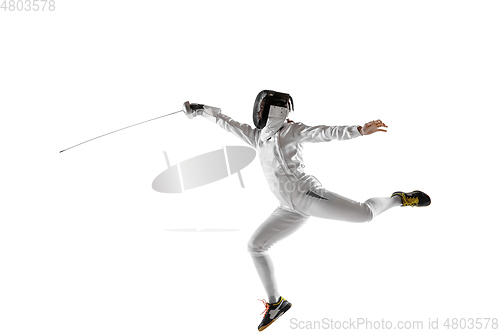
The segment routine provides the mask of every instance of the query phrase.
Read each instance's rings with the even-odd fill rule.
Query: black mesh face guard
[[[254,125],[259,129],[264,128],[267,122],[269,111],[271,105],[283,107],[288,107],[291,111],[294,108],[293,103],[293,99],[289,94],[277,92],[270,90],[262,90],[257,96],[254,104],[253,113],[253,117]],[[262,116],[259,120],[259,114],[261,111],[262,108]]]

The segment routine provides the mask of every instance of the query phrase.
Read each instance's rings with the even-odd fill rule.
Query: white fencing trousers
[[[268,249],[277,242],[289,236],[305,224],[309,217],[292,210],[284,206],[280,206],[260,225],[251,237],[248,243],[248,251],[250,252],[259,276],[267,294],[269,303],[276,303],[279,299],[280,295],[278,291],[274,271],[274,267],[271,259],[268,253]]]
[[[352,222],[369,222],[376,216],[386,210],[401,205],[400,197],[386,198],[372,198],[362,203],[348,199],[329,191],[323,189],[312,195],[306,195],[298,200],[294,200],[297,208],[301,211],[281,205],[258,227],[249,240],[247,247],[268,297],[268,303],[276,303],[280,296],[275,277],[273,264],[268,252],[269,248],[274,244],[290,235],[303,226],[310,216],[322,218]]]

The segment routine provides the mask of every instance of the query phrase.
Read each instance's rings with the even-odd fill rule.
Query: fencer
[[[347,140],[380,132],[386,132],[387,127],[381,120],[371,121],[361,126],[308,126],[300,122],[296,123],[288,119],[289,114],[294,108],[292,97],[288,94],[263,89],[256,97],[253,110],[253,120],[255,127],[236,121],[221,112],[220,108],[199,104],[184,103],[184,111],[190,119],[200,115],[235,135],[251,146],[256,149],[265,176],[271,191],[277,198],[279,205],[275,210],[255,231],[248,242],[247,247],[268,297],[268,302],[262,301],[265,305],[264,316],[258,327],[259,332],[264,330],[291,307],[291,303],[282,297],[278,290],[273,264],[268,251],[274,244],[290,235],[302,227],[311,216],[327,219],[351,222],[368,222],[386,210],[399,206],[423,207],[429,205],[431,201],[428,195],[420,191],[407,192],[395,191],[390,197],[371,198],[363,202],[354,201],[323,188],[319,180],[305,172],[303,160],[303,143],[325,142],[333,140]]]

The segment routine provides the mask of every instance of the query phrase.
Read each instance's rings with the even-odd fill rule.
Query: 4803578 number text
[[[55,0],[4,0],[0,6],[0,10],[7,11],[54,11],[56,8]]]

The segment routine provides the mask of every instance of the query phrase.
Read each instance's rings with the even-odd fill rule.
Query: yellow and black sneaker
[[[420,207],[427,206],[431,205],[431,200],[429,196],[428,195],[421,191],[415,191],[407,193],[398,191],[392,194],[391,197],[397,196],[401,196],[402,206]]]
[[[264,317],[258,328],[259,331],[262,331],[272,324],[272,323],[287,311],[292,305],[292,304],[280,296],[279,302],[273,304],[267,303],[263,300],[260,300],[265,304],[266,308],[261,314],[264,313]]]

